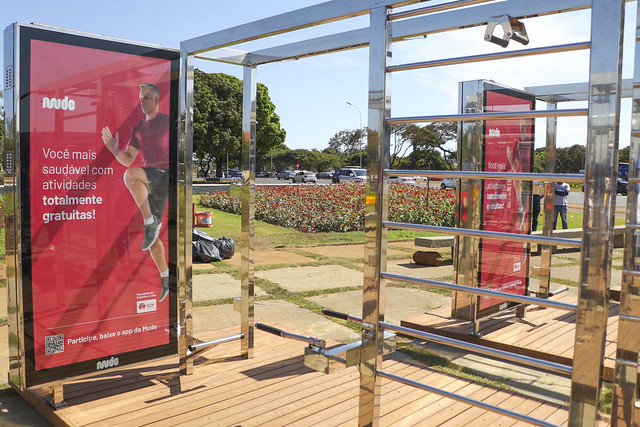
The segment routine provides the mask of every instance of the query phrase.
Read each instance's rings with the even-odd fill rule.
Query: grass
[[[303,246],[358,243],[363,243],[365,239],[364,231],[317,233],[307,233],[258,221],[254,221],[255,233],[255,250],[264,250],[287,246]],[[212,223],[214,227],[201,229],[214,237],[220,237],[224,236],[232,238],[238,246],[241,239],[241,216],[212,209],[196,205],[197,212],[213,212]],[[388,230],[388,240],[403,240],[412,239],[419,236],[434,235],[434,233],[415,232],[404,230]]]

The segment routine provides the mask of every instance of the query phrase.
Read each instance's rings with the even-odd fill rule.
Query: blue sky
[[[34,22],[98,34],[178,48],[181,41],[238,25],[322,2],[311,0],[236,0],[232,2],[184,0],[177,2],[158,0],[152,3],[120,0],[90,2],[78,0],[24,0],[4,2],[0,19],[0,27],[4,29],[13,22],[30,23]],[[360,111],[363,127],[367,122],[368,49],[350,51],[258,67],[258,81],[267,85],[287,134],[286,144],[290,148],[325,149],[331,136],[344,129],[356,129],[360,124]],[[517,88],[539,85],[587,81],[588,53],[579,52],[426,70],[394,73],[391,84],[392,116],[404,116],[457,113],[457,82],[485,78]],[[492,52],[504,50],[483,40],[483,27],[430,36],[426,39],[396,43],[393,47],[393,64],[433,59]],[[589,11],[525,20],[531,47],[588,40]],[[279,36],[274,41],[278,44],[338,31],[366,26],[368,22],[365,16],[356,19],[332,24],[327,28],[317,28]],[[558,147],[586,143],[586,118],[559,120]],[[634,13],[629,13],[625,34],[626,44],[625,77],[631,77]],[[195,66],[207,72],[224,72],[241,77],[241,68],[199,60]],[[619,147],[629,146],[629,101],[624,101]],[[536,147],[544,145],[544,121],[537,123]],[[270,46],[273,42],[258,41],[237,48],[244,50]],[[512,42],[506,50],[517,50],[523,46]],[[630,10],[637,4],[633,2],[626,7]],[[567,104],[566,108],[582,107]],[[537,108],[546,108],[541,102]]]

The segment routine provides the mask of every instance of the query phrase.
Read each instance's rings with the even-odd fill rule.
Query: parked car
[[[618,177],[617,179],[616,194],[621,194],[625,196],[628,194],[628,183],[627,181],[623,179]],[[582,186],[582,190],[584,193],[584,183]]]
[[[311,182],[316,183],[317,181],[315,173],[308,171],[299,171],[291,180],[295,183],[302,182],[300,183]]]
[[[340,170],[339,179],[339,183],[348,182],[366,182],[367,178],[366,169],[356,168],[347,167]]]
[[[415,184],[416,182],[415,178],[411,177],[401,176],[390,176],[388,180],[390,182],[389,183],[410,184]]]
[[[241,182],[242,180],[242,172],[240,171],[236,171],[234,172],[233,172],[231,177],[234,181],[235,182]]]
[[[317,179],[330,179],[332,178],[332,174],[328,172],[319,172],[321,173],[317,173],[316,176]]]
[[[279,180],[283,179],[285,180],[289,179],[289,174],[293,171],[286,170],[277,174],[277,179]]]
[[[442,180],[440,186],[442,189],[451,188],[456,188],[456,181],[458,181],[454,178],[445,178],[443,179]]]
[[[333,173],[331,177],[331,182],[334,183],[339,183],[339,177],[340,171],[338,170]]]

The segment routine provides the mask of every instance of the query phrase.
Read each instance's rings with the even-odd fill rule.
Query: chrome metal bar
[[[625,314],[620,314],[618,319],[622,319],[636,323],[640,323],[640,316],[629,315]]]
[[[575,337],[573,370],[569,408],[569,425],[594,425],[597,419],[606,341],[607,320],[609,315],[609,290],[611,278],[611,261],[615,211],[616,188],[609,183],[616,183],[620,116],[623,34],[625,7],[625,0],[593,0],[591,14],[591,47],[589,69],[589,109],[586,151],[585,193],[584,204],[583,229],[590,229],[591,233],[584,233],[581,261],[579,294]]]
[[[387,124],[419,123],[432,122],[457,121],[467,122],[474,121],[478,121],[494,119],[503,119],[526,118],[530,119],[550,117],[566,117],[587,116],[589,110],[585,109],[565,109],[561,110],[540,110],[526,111],[504,112],[482,113],[460,114],[439,115],[429,116],[397,117],[387,119]]]
[[[567,291],[570,289],[568,286],[564,286],[564,287],[558,289],[554,291],[548,292],[548,295],[551,297]]]
[[[542,369],[546,371],[558,373],[564,375],[570,375],[572,371],[572,367],[570,366],[541,359],[502,350],[490,348],[483,345],[475,344],[447,337],[432,333],[420,331],[414,329],[383,322],[379,323],[384,329],[432,342],[465,350],[488,356]]]
[[[388,216],[388,198],[386,182],[383,178],[383,170],[389,167],[390,136],[389,129],[385,121],[390,116],[391,108],[390,90],[391,75],[385,71],[391,63],[392,51],[392,24],[387,18],[391,10],[385,7],[380,7],[371,10],[370,17],[369,78],[368,85],[367,179],[365,187],[365,219],[363,288],[362,301],[362,317],[363,321],[362,336],[363,347],[373,348],[375,350],[363,352],[360,362],[358,425],[374,425],[379,423],[381,398],[381,380],[375,373],[382,365],[384,350],[384,332],[378,325],[378,319],[384,319],[385,313],[386,285],[380,274],[386,267],[387,230],[380,225]]]
[[[388,68],[388,72],[393,72],[415,70],[435,67],[456,65],[495,60],[507,58],[516,58],[537,55],[558,53],[589,49],[590,47],[590,42],[578,42],[569,44],[519,50],[486,54],[442,59],[404,64],[392,66]]]
[[[393,280],[421,285],[430,286],[453,291],[489,297],[543,307],[553,308],[573,312],[577,312],[577,305],[521,295],[507,293],[485,289],[466,286],[428,279],[419,278],[386,272],[380,273],[384,279]]]
[[[245,335],[241,333],[242,334],[238,334],[230,336],[209,341],[189,345],[188,349],[192,352],[198,349],[202,349],[215,346],[224,343],[237,340],[243,339]]]
[[[390,229],[400,229],[417,231],[434,232],[445,234],[449,234],[457,236],[467,236],[500,240],[553,245],[569,247],[582,247],[582,241],[578,239],[573,239],[561,238],[533,235],[516,234],[500,232],[494,232],[482,230],[476,230],[451,227],[431,226],[431,225],[403,223],[384,221],[383,226]]]
[[[640,277],[640,270],[623,269],[622,271],[623,275],[628,275],[636,278]],[[630,280],[633,281],[633,279]]]
[[[443,4],[431,6],[399,12],[393,13],[389,16],[389,20],[399,20],[422,15],[432,13],[475,5],[495,1],[493,0],[460,0],[456,1],[453,1]]]
[[[362,323],[362,318],[357,317],[347,314],[334,311],[325,309],[322,309],[321,312],[323,315],[332,317],[344,320],[351,321],[359,323]]]
[[[305,342],[313,346],[322,348],[326,347],[326,341],[323,339],[311,336],[306,336],[290,333],[281,329],[270,326],[265,324],[259,323],[255,323],[255,328],[263,331],[289,339]]]
[[[434,171],[412,170],[404,170],[386,169],[383,173],[387,176],[393,175],[396,176],[416,176],[448,178],[471,179],[501,179],[517,181],[534,181],[553,182],[561,180],[565,182],[584,182],[584,174],[567,174],[545,173],[520,173],[498,172],[468,171]]]
[[[177,168],[180,175],[179,204],[180,219],[177,238],[179,254],[177,259],[185,262],[178,262],[177,274],[178,322],[178,350],[181,375],[193,375],[193,359],[188,356],[189,337],[193,337],[192,294],[192,231],[193,226],[192,207],[192,188],[193,120],[194,74],[194,57],[182,50],[181,57],[179,105],[181,120],[178,141],[181,160],[189,165],[188,171],[183,167]]]
[[[450,392],[399,376],[383,371],[379,370],[377,374],[382,377],[408,385],[458,401],[503,415],[505,415],[528,423],[532,425],[537,425],[547,427],[557,427],[556,424],[551,423],[506,409],[464,396]]]
[[[254,354],[254,299],[255,295],[254,286],[255,219],[255,185],[256,151],[257,71],[255,67],[245,67],[243,77],[242,145],[242,187],[241,194],[242,198],[241,211],[241,267],[240,271],[241,281],[241,330],[245,337],[241,343],[241,353],[244,358],[252,358]]]
[[[208,51],[266,37],[354,16],[366,14],[370,8],[393,4],[397,6],[416,2],[412,1],[401,2],[370,0],[336,0],[237,26],[231,29],[216,32],[183,41],[180,46],[190,54],[196,53],[199,58],[226,61],[241,61],[241,58],[220,57],[216,54],[207,55]],[[431,16],[423,16],[411,19],[398,20],[394,23],[393,40],[400,40],[423,35],[484,25],[495,16],[507,14],[516,17],[532,17],[588,8],[590,4],[590,0],[539,0],[533,3],[523,0],[511,0],[507,2],[501,2],[439,13],[436,20]],[[328,36],[306,40],[277,47],[254,51],[249,61],[252,65],[298,58],[366,46],[369,44],[370,32],[369,28],[362,28]]]

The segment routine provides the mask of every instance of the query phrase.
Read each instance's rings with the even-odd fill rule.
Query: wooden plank
[[[305,344],[265,334],[257,334],[255,359],[232,357],[238,353],[238,344],[228,343],[199,356],[192,376],[180,376],[177,371],[177,357],[171,357],[148,362],[129,369],[70,381],[65,387],[69,397],[70,407],[55,411],[43,404],[42,398],[51,392],[45,387],[27,390],[28,398],[43,409],[59,425],[83,426],[138,425],[274,425],[355,425],[357,421],[359,384],[358,368],[353,367],[328,375],[311,371],[303,365],[302,355]],[[432,393],[385,379],[382,384],[381,424],[386,425],[405,425],[417,422],[423,425],[434,425],[428,420],[447,422],[467,412],[464,405]],[[384,361],[384,369],[395,374],[450,390],[496,400],[507,405],[515,395],[427,369],[405,356],[399,357],[393,355]]]

